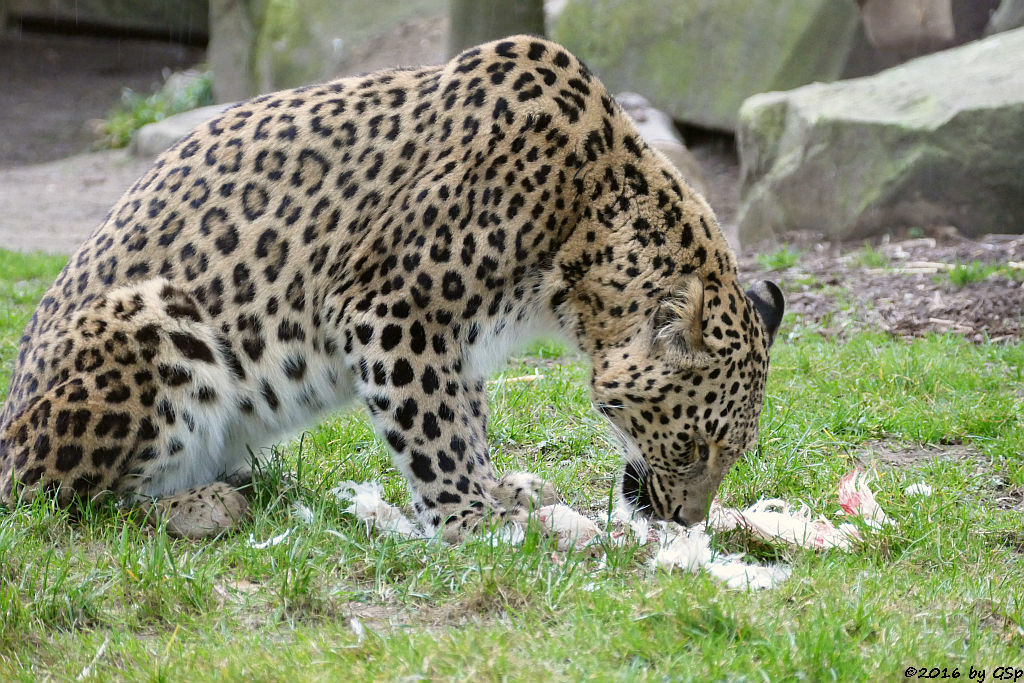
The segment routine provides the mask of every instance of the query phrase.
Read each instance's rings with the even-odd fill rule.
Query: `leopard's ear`
[[[773,341],[784,313],[785,305],[784,297],[780,289],[773,281],[761,280],[745,292],[747,296],[760,316],[768,336],[769,346]]]
[[[704,297],[704,285],[697,276],[690,276],[661,303],[654,320],[656,341],[681,351],[692,353],[705,351],[702,320]]]

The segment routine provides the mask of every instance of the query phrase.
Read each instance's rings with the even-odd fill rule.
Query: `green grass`
[[[11,363],[16,351],[21,332],[30,317],[35,304],[66,263],[66,257],[44,254],[23,255],[0,249],[0,392],[5,396],[11,373]]]
[[[1001,264],[984,264],[977,261],[956,264],[945,273],[954,286],[961,288],[969,284],[983,281],[991,277],[1002,277],[1020,280],[1024,279],[1024,270]]]
[[[862,247],[854,256],[854,262],[859,265],[866,268],[883,268],[888,266],[890,262],[890,258],[882,252],[876,249],[869,243],[865,242]]]
[[[205,72],[190,80],[182,87],[169,87],[165,85],[149,96],[144,96],[127,89],[122,93],[121,102],[108,115],[102,126],[102,137],[96,146],[107,148],[119,148],[128,145],[136,131],[147,124],[159,121],[170,116],[203,106],[213,104],[212,72]]]
[[[789,269],[797,263],[802,253],[799,249],[792,248],[788,245],[784,245],[774,251],[757,255],[757,262],[763,269],[773,271],[781,271]]]
[[[131,510],[104,503],[73,515],[41,502],[0,513],[0,680],[75,679],[87,666],[96,680],[379,680],[415,679],[500,680],[785,680],[902,680],[906,666],[969,669],[1024,664],[1024,541],[1019,512],[999,510],[996,499],[1024,483],[1024,345],[968,344],[955,337],[930,337],[909,344],[876,335],[858,335],[842,345],[807,334],[786,342],[784,334],[775,348],[759,446],[730,472],[720,494],[727,504],[746,505],[768,495],[803,501],[832,516],[838,479],[880,441],[907,446],[961,442],[976,449],[972,458],[921,458],[913,468],[878,467],[877,498],[895,522],[854,554],[774,549],[734,533],[715,538],[719,549],[791,563],[794,576],[774,590],[752,594],[727,590],[707,576],[651,572],[635,548],[614,549],[606,563],[562,553],[553,560],[550,542],[533,534],[519,549],[475,539],[458,546],[369,535],[328,492],[341,480],[379,479],[390,501],[407,503],[407,492],[361,410],[340,414],[282,447],[258,480],[252,516],[237,533],[209,542],[180,541],[144,526]],[[529,468],[548,476],[578,509],[604,510],[619,462],[588,402],[585,365],[561,344],[543,341],[516,357],[490,384],[490,443],[499,470]],[[0,363],[8,372],[21,326],[61,259],[0,254]],[[933,497],[907,499],[902,488],[921,479],[936,488]],[[292,529],[285,541],[261,551],[249,545]],[[313,511],[311,525],[294,515],[297,503]]]

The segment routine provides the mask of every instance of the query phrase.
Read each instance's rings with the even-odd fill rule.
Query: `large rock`
[[[180,139],[203,123],[217,116],[235,103],[211,105],[194,109],[145,125],[137,131],[132,138],[129,149],[133,155],[143,157],[154,157],[170,147]]]
[[[742,107],[739,143],[742,168],[740,238],[745,243],[789,230],[812,230],[836,238],[860,237],[901,227],[951,225],[970,235],[992,232],[1024,232],[1024,29],[1019,29],[924,57],[870,77],[831,84],[815,84],[787,92],[765,93],[748,99]]]
[[[211,36],[209,48],[210,65],[215,77],[215,94],[219,101],[242,99],[256,94],[330,79],[348,71],[351,64],[357,63],[369,45],[404,26],[447,15],[447,0],[405,0],[401,2],[383,2],[377,0],[211,0]],[[415,44],[420,36],[408,35],[404,42]],[[395,54],[395,65],[405,60],[405,54]],[[436,61],[443,60],[443,48]]]
[[[772,90],[788,89],[816,81],[831,81],[846,75],[852,52],[862,31],[856,4],[850,0],[777,0],[753,2],[744,0],[569,0],[552,24],[552,36],[586,61],[611,90],[636,90],[678,120],[718,129],[735,129],[739,105],[752,94]]]

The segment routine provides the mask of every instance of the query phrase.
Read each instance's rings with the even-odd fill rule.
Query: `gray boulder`
[[[836,238],[862,237],[902,227],[952,225],[968,235],[996,232],[1024,232],[1024,29],[1019,29],[924,57],[870,77],[754,96],[745,102],[740,113],[739,146],[742,169],[740,238],[745,243],[791,230],[812,230]]]
[[[738,0],[569,0],[558,12],[552,11],[551,36],[583,59],[612,91],[632,90],[644,93],[656,107],[669,113],[673,118],[707,127],[732,130],[736,127],[738,107],[749,95],[770,90],[789,89],[815,81],[831,81],[846,75],[851,56],[864,41],[857,5],[849,0],[773,0],[767,3]]]
[[[133,155],[142,157],[155,156],[167,149],[197,126],[213,118],[235,103],[211,105],[187,111],[144,126],[135,133],[129,146],[129,150]]]
[[[404,0],[400,2],[382,2],[373,0],[210,0],[211,33],[208,51],[211,69],[214,73],[215,95],[221,101],[246,98],[257,94],[327,80],[352,71],[376,69],[385,64],[365,64],[363,56],[382,40],[389,42],[391,57],[387,66],[413,65],[428,61],[444,61],[443,45],[438,54],[421,57],[425,36],[421,34],[447,15],[448,0]]]

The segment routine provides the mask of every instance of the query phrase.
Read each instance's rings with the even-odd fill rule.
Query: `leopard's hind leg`
[[[240,491],[223,482],[215,482],[166,497],[145,501],[139,505],[145,513],[147,521],[155,526],[165,520],[167,532],[173,536],[196,539],[210,537],[229,530],[247,514],[248,501]]]
[[[54,492],[60,504],[91,500],[111,493],[136,499],[151,497],[146,510],[164,515],[173,534],[194,537],[220,533],[241,517],[247,506],[242,494],[217,480],[237,469],[240,455],[225,442],[226,426],[239,414],[242,389],[238,378],[231,373],[232,360],[208,319],[189,294],[160,279],[116,289],[76,316],[57,349],[50,387],[26,403],[0,433],[0,501],[14,503],[42,492]]]

